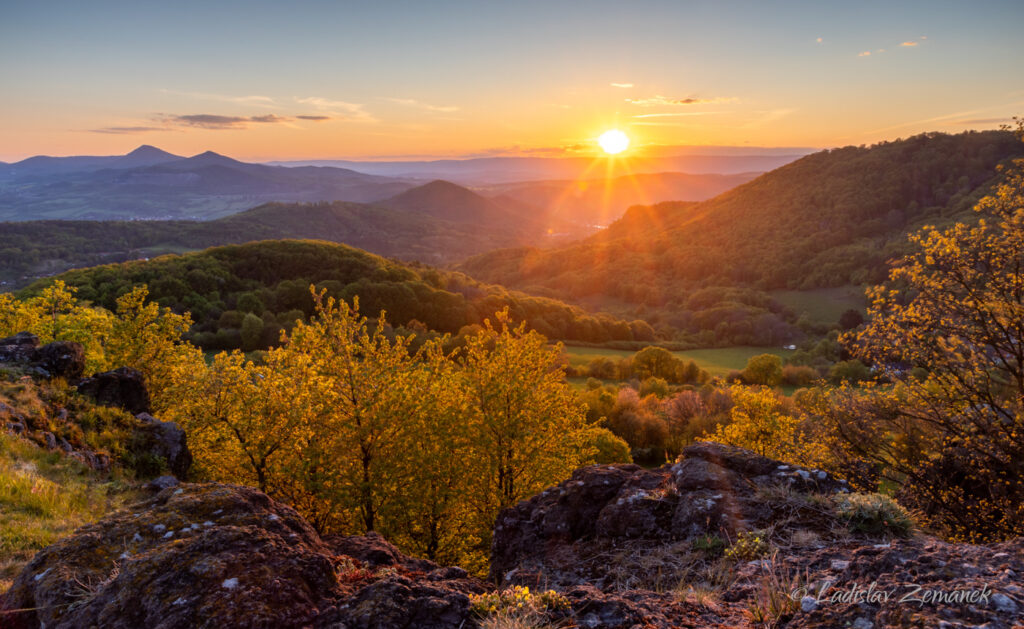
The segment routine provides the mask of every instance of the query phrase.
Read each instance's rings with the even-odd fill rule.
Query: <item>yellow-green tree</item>
[[[496,328],[488,320],[480,332],[467,340],[463,361],[462,381],[468,400],[467,419],[473,428],[474,457],[471,463],[479,468],[480,485],[475,493],[479,511],[491,523],[500,509],[511,505],[569,476],[572,471],[595,453],[587,447],[590,426],[586,419],[586,409],[565,381],[559,359],[562,347],[549,345],[544,337],[535,332],[527,332],[524,325],[512,328],[506,313],[498,313]]]
[[[768,387],[749,387],[736,385],[729,388],[733,404],[730,413],[730,421],[717,427],[715,432],[709,436],[710,440],[746,448],[764,456],[809,466],[821,466],[825,458],[825,451],[805,430],[800,419],[788,409],[778,394]]]
[[[1018,160],[994,195],[984,198],[975,208],[980,216],[976,225],[958,224],[946,229],[926,228],[911,239],[916,249],[892,270],[889,283],[870,290],[869,324],[845,337],[857,356],[875,365],[897,381],[898,405],[886,413],[862,413],[873,430],[897,440],[915,441],[917,456],[904,458],[885,450],[871,457],[888,475],[904,484],[904,498],[953,536],[971,539],[1002,538],[1024,534],[1024,262],[1024,162]],[[1024,137],[1024,122],[1018,122],[1018,130]]]

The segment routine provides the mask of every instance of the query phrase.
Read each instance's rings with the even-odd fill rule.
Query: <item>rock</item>
[[[21,332],[12,336],[0,339],[0,362],[28,362],[32,360],[39,342],[37,336],[29,332]]]
[[[173,476],[165,475],[166,476],[161,476],[154,479],[147,484],[147,489],[154,491],[161,491],[168,488],[175,487],[179,484],[179,480]]]
[[[101,405],[119,407],[135,415],[151,412],[148,391],[145,384],[143,376],[139,371],[125,366],[111,371],[98,373],[82,381],[78,386],[79,392],[92,398]]]
[[[44,369],[53,377],[62,377],[69,381],[76,381],[83,376],[85,364],[85,353],[82,345],[76,342],[56,341],[37,349],[33,358],[33,362]]]
[[[818,603],[814,596],[805,596],[800,599],[801,610],[806,613],[814,611],[818,607]]]
[[[392,562],[386,572],[371,571],[359,558],[339,554],[293,510],[250,488],[218,484],[182,484],[161,490],[156,496],[87,526],[35,555],[0,602],[0,609],[28,611],[3,615],[3,626],[62,628],[103,627],[107,629],[221,627],[333,627],[358,628],[420,627],[434,629],[477,626],[469,608],[469,595],[486,591],[489,586],[456,570],[448,576],[435,564],[406,557],[376,535],[336,543],[358,554]],[[430,567],[433,580],[406,565]]]
[[[187,445],[186,433],[176,423],[160,421],[147,413],[140,413],[135,417],[141,422],[141,426],[137,429],[133,442],[135,446],[155,457],[161,458],[167,461],[168,469],[176,476],[181,479],[185,479],[192,462],[192,457]]]
[[[1012,614],[1017,612],[1018,606],[1012,598],[1001,593],[996,593],[991,596],[991,601],[995,608],[1001,612]]]
[[[363,536],[327,536],[324,541],[333,548],[336,553],[352,557],[373,568],[399,566],[412,570],[427,571],[434,570],[438,566],[431,561],[411,558],[401,553],[376,532],[370,532]]]
[[[549,579],[554,574],[566,575],[565,585],[579,582],[573,565],[586,553],[591,539],[606,540],[612,547],[626,542],[661,544],[711,535],[735,539],[737,532],[770,526],[774,518],[773,508],[758,492],[783,486],[789,490],[830,494],[844,490],[843,484],[836,479],[779,462],[736,447],[703,441],[685,448],[679,461],[650,471],[634,465],[601,465],[576,470],[571,479],[499,513],[493,536],[490,578],[502,584],[506,573],[521,568],[530,573],[543,572]],[[815,526],[813,514],[807,512],[808,526]]]

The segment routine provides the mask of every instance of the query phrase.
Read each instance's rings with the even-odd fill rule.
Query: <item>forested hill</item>
[[[182,221],[39,221],[0,223],[0,280],[15,286],[26,283],[20,278],[52,274],[71,268],[133,259],[165,253],[266,239],[287,238],[311,238],[344,243],[385,256],[436,264],[444,264],[497,248],[537,241],[529,237],[542,237],[539,228],[530,233],[523,229],[516,229],[505,221],[485,226],[480,219],[470,222],[442,219],[427,213],[345,202],[328,203],[269,203],[237,214],[206,222]]]
[[[701,287],[740,286],[761,289],[809,289],[879,281],[886,276],[886,261],[904,251],[908,233],[925,224],[941,224],[970,217],[973,204],[993,186],[999,162],[1024,155],[1024,145],[1010,132],[990,131],[951,135],[932,133],[866,147],[849,147],[819,152],[782,167],[707,201],[696,203],[668,203],[633,209],[602,233],[570,246],[546,251],[528,248],[491,252],[466,261],[460,268],[479,279],[543,294],[576,299],[608,299],[657,307],[677,304],[684,308],[688,292]]]
[[[385,310],[390,324],[426,332],[457,333],[464,327],[480,323],[507,306],[514,322],[524,321],[550,338],[590,342],[654,340],[654,331],[644,321],[627,322],[604,314],[594,315],[552,299],[534,297],[481,283],[462,274],[392,261],[348,246],[310,240],[276,240],[212,248],[197,252],[70,271],[56,277],[77,289],[77,298],[113,309],[117,298],[135,285],[148,284],[151,297],[174,310],[191,312],[196,323],[192,331],[192,341],[206,349],[258,349],[277,342],[280,329],[312,314],[314,307],[309,285],[328,290],[329,295],[348,300],[358,295],[362,313],[372,317]],[[41,280],[21,291],[25,295],[36,294],[54,279]]]

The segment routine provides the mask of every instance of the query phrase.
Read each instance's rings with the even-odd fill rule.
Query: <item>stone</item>
[[[141,425],[136,429],[134,442],[145,451],[155,457],[164,459],[167,463],[168,469],[176,476],[181,479],[186,479],[190,467],[192,463],[192,457],[187,445],[186,433],[176,423],[160,421],[147,413],[141,413],[136,416]]]
[[[95,374],[79,383],[78,388],[79,392],[92,398],[98,403],[102,405],[122,408],[134,415],[151,412],[149,395],[141,372],[127,367],[122,367],[114,370]]]

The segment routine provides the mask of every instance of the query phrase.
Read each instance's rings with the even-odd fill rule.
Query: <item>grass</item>
[[[831,325],[837,323],[842,313],[849,309],[854,309],[864,313],[866,305],[863,287],[848,286],[800,291],[792,290],[771,291],[769,295],[776,300],[794,311],[798,315],[807,314],[810,319],[817,322]]]
[[[685,361],[694,361],[700,369],[707,371],[711,376],[724,376],[733,371],[743,369],[750,358],[760,354],[770,353],[778,355],[784,359],[793,353],[793,351],[775,347],[738,346],[725,348],[701,349],[671,352],[677,357]],[[573,346],[566,345],[565,350],[568,355],[570,364],[575,367],[587,365],[593,358],[604,357],[616,360],[620,358],[634,356],[634,351]]]
[[[20,570],[37,551],[70,534],[82,525],[94,521],[123,504],[130,496],[122,482],[104,478],[86,466],[57,452],[47,451],[26,440],[0,433],[0,531],[4,532],[0,538],[0,593],[7,590]]]

